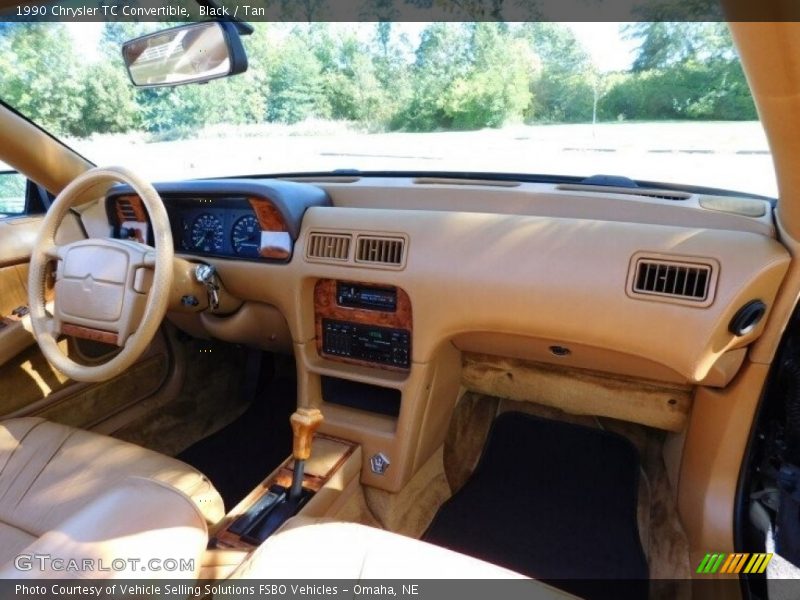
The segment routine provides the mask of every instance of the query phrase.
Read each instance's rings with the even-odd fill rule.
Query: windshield
[[[586,177],[597,174],[625,176],[637,180],[722,188],[770,196],[778,194],[768,145],[725,23],[346,23],[280,24],[259,22],[243,42],[250,63],[246,74],[176,88],[136,89],[130,83],[119,52],[124,41],[170,24],[148,23],[0,23],[0,98],[97,164],[123,164],[156,181],[219,176],[332,171],[337,170],[545,174]]]

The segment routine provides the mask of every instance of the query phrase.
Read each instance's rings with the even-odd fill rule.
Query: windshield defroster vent
[[[358,236],[357,242],[355,263],[368,263],[382,266],[395,267],[402,266],[404,260],[405,240],[401,238],[377,236]]]
[[[311,233],[309,238],[306,256],[310,259],[316,259],[326,261],[340,261],[345,262],[349,258],[352,236],[345,234],[323,233]]]
[[[610,186],[603,186],[579,184],[562,184],[555,187],[561,191],[569,191],[584,192],[602,194],[618,194],[638,196],[653,198],[671,201],[683,201],[691,198],[692,194],[685,192],[653,189],[633,188],[625,188]]]
[[[717,270],[713,261],[703,262],[691,260],[674,259],[669,257],[640,255],[634,258],[629,276],[628,293],[634,296],[648,296],[650,299],[683,303],[707,307],[712,302],[716,284],[716,276]]]

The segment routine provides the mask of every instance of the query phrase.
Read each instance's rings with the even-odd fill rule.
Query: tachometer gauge
[[[193,249],[209,253],[222,253],[224,238],[223,226],[219,218],[209,213],[203,213],[194,222],[191,231],[191,244]]]
[[[257,218],[253,215],[247,215],[240,218],[234,223],[231,234],[231,243],[234,250],[237,255],[259,257],[259,252],[261,240],[261,229]]]

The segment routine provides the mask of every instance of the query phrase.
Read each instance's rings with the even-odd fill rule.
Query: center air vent
[[[707,306],[712,303],[716,282],[716,270],[712,262],[699,262],[678,260],[662,257],[640,256],[634,258],[633,264],[629,277],[628,292],[635,296],[648,296],[652,299]]]
[[[405,239],[395,237],[373,236],[362,235],[357,238],[356,256],[355,263],[366,263],[394,267],[402,266],[404,258]]]
[[[324,233],[311,233],[308,241],[306,257],[310,259],[316,259],[326,261],[348,261],[352,236],[346,234]]]

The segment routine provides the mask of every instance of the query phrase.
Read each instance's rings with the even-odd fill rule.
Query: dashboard
[[[745,201],[762,210],[744,211],[735,203],[713,204],[718,198],[697,195],[678,201],[606,191],[602,194],[526,184],[508,188],[425,180],[368,179],[314,182],[254,178],[189,181],[155,184],[170,218],[176,254],[214,264],[227,291],[246,307],[233,315],[203,316],[195,331],[245,344],[261,327],[267,339],[254,342],[268,348],[272,337],[313,344],[312,359],[404,373],[433,360],[446,339],[462,351],[481,352],[664,381],[727,384],[743,362],[745,347],[761,334],[759,327],[742,336],[732,335],[728,327],[742,306],[757,300],[769,306],[787,266],[788,254],[774,238],[770,213],[759,201]],[[117,236],[150,241],[146,212],[132,190],[119,186],[106,197],[106,212]],[[638,272],[651,266],[668,269],[706,269],[710,274],[702,302],[672,289],[637,290]],[[285,322],[280,334],[263,328],[267,305]]]
[[[221,286],[222,310],[205,309],[194,277],[176,278],[168,320],[187,334],[295,355],[299,401],[319,406],[325,415],[324,432],[362,444],[364,484],[396,491],[440,444],[461,388],[501,397],[526,399],[548,381],[554,405],[582,414],[597,414],[601,394],[613,395],[600,414],[671,431],[683,428],[691,407],[690,386],[726,387],[743,367],[746,356],[757,356],[765,321],[731,331],[742,309],[757,301],[771,309],[791,258],[776,238],[770,205],[762,201],[695,194],[665,200],[664,191],[576,189],[562,185],[530,183],[499,186],[492,182],[403,177],[305,177],[294,181],[257,178],[189,181],[155,184],[168,212],[177,256],[188,264],[205,263],[215,268]],[[120,186],[106,196],[105,209],[82,212],[84,228],[102,238],[112,225],[115,236],[151,241],[146,212],[131,189]],[[695,273],[694,269],[708,273],[701,296],[688,296],[678,273]],[[368,459],[379,452],[393,460],[386,474],[372,473]],[[200,297],[200,307],[182,302],[189,293]]]

